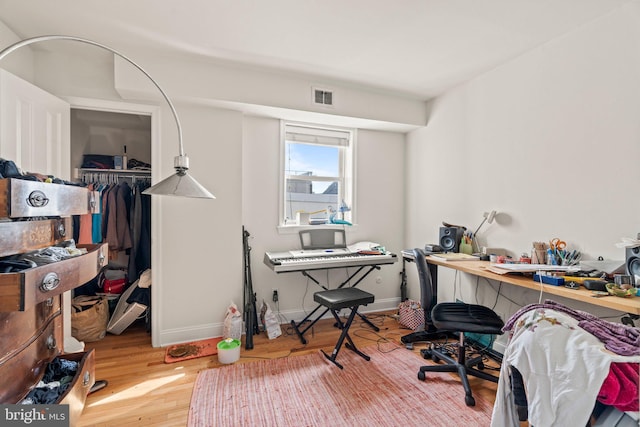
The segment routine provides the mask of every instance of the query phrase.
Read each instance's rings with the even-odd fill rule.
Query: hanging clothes
[[[99,213],[89,214],[83,219],[79,220],[79,229],[82,229],[82,241],[86,243],[108,243],[111,258],[116,259],[119,252],[125,251],[129,256],[129,268],[133,274],[129,277],[133,282],[141,272],[151,267],[150,252],[150,223],[151,219],[150,206],[150,196],[142,195],[142,191],[150,186],[150,177],[107,172],[88,172],[83,177],[84,182],[93,186],[94,191],[99,193],[98,203],[101,208]],[[144,247],[140,250],[141,241]]]
[[[103,205],[102,202],[103,190],[107,187],[103,184],[98,184],[94,190],[98,196],[97,203],[99,212],[92,214],[92,241],[94,244],[98,244],[102,242],[102,209]]]
[[[149,195],[143,195],[142,191],[148,187],[148,183],[139,183],[133,187],[133,193],[130,214],[130,225],[132,241],[132,246],[129,259],[128,274],[131,281],[135,281],[139,278],[140,274],[151,267],[151,243],[150,236],[151,214],[151,204]]]
[[[77,242],[79,244],[92,244],[93,242],[92,230],[93,226],[93,222],[92,213],[80,215],[80,225],[79,234]],[[93,191],[93,184],[89,184],[87,187],[89,191]]]

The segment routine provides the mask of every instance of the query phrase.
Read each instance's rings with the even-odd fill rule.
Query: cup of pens
[[[531,255],[531,264],[547,264],[547,246],[545,242],[533,242],[533,249]]]
[[[471,255],[473,252],[473,234],[469,232],[465,232],[461,239],[459,248],[459,252],[462,253]]]
[[[578,264],[581,258],[581,254],[578,250],[574,250],[572,251],[563,251],[562,255],[561,256],[561,265],[568,266],[570,266]]]

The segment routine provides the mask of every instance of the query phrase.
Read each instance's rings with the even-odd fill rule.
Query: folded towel
[[[636,411],[640,410],[638,397],[640,376],[639,371],[640,365],[636,363],[623,363],[613,362],[610,367],[610,371],[608,375],[605,379],[598,395],[597,400],[602,403],[608,405],[613,406],[621,411]]]

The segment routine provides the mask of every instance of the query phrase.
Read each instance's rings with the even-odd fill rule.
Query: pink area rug
[[[337,360],[345,367],[343,371],[327,360],[320,352],[308,355],[231,365],[200,372],[194,386],[189,412],[188,425],[193,427],[214,426],[372,426],[489,426],[493,406],[479,395],[475,393],[476,407],[467,407],[464,402],[464,392],[459,380],[447,373],[429,373],[425,382],[416,379],[418,368],[427,362],[417,355],[392,343],[361,349],[372,358],[368,362],[346,348],[341,349]]]

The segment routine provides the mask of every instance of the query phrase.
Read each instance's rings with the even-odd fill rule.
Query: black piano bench
[[[342,332],[330,357],[324,350],[321,350],[327,359],[328,359],[341,369],[343,369],[342,365],[335,360],[345,339],[349,341],[344,345],[368,361],[371,358],[357,349],[348,332],[359,306],[368,304],[374,302],[375,298],[373,294],[367,292],[355,287],[346,287],[317,292],[314,295],[314,301],[326,307],[330,310],[337,322]],[[346,322],[343,322],[338,315],[338,311],[345,308],[351,308],[351,311]]]

